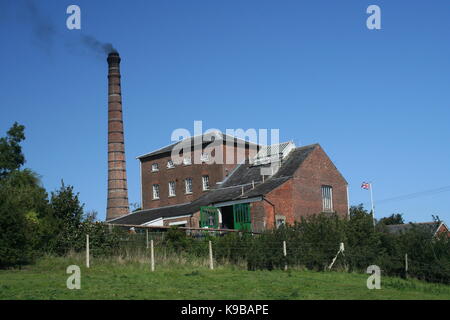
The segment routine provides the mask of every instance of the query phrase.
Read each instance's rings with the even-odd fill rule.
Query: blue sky
[[[434,193],[411,199],[386,202],[382,200],[450,185],[450,89],[450,2],[444,1],[322,1],[157,0],[34,1],[39,13],[29,10],[25,0],[10,1],[0,3],[1,72],[0,83],[0,130],[2,137],[15,120],[25,125],[27,139],[24,144],[27,166],[41,174],[44,186],[50,191],[58,188],[62,179],[75,187],[88,210],[98,210],[100,220],[105,217],[107,170],[107,68],[105,57],[81,46],[80,34],[91,35],[102,41],[112,42],[122,55],[122,87],[130,203],[140,201],[139,166],[135,157],[170,143],[171,132],[178,127],[193,130],[193,120],[202,120],[205,129],[280,128],[280,140],[294,140],[298,146],[319,142],[349,182],[351,204],[368,203],[370,193],[360,189],[361,181],[373,181],[377,216],[385,216],[395,212],[403,212],[407,221],[429,221],[433,213],[450,223],[450,192]],[[66,29],[66,8],[71,4],[80,5],[82,21],[82,31]],[[381,6],[382,30],[368,30],[366,8],[372,4]],[[54,26],[50,34],[39,32],[41,24]]]

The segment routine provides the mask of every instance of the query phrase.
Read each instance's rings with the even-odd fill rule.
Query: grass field
[[[175,264],[162,266],[154,272],[150,272],[149,265],[137,262],[115,261],[95,261],[88,270],[81,259],[69,258],[45,258],[33,265],[20,269],[0,271],[0,299],[283,299],[450,299],[450,286],[427,283],[415,280],[406,280],[381,276],[381,290],[368,290],[366,286],[367,275],[361,274],[333,272],[318,272],[297,270],[287,271],[247,271],[240,268],[229,266],[220,267],[210,271],[204,264],[179,266]],[[67,277],[66,267],[74,263],[81,267],[81,290],[69,290],[66,286]]]

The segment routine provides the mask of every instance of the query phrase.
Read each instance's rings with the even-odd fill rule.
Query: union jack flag
[[[369,190],[370,188],[370,183],[364,182],[363,182],[361,186],[362,189]]]

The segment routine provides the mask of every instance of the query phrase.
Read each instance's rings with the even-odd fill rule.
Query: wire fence
[[[162,269],[176,265],[204,266],[213,269],[223,266],[231,265],[251,270],[265,269],[270,270],[279,269],[283,270],[300,269],[307,269],[321,271],[333,270],[365,272],[370,265],[377,265],[385,275],[418,278],[433,282],[450,283],[450,261],[441,259],[422,260],[416,258],[413,253],[399,253],[395,255],[381,252],[377,254],[361,251],[358,247],[331,241],[314,242],[262,239],[262,235],[231,230],[212,230],[185,228],[181,231],[171,232],[166,228],[155,228],[135,227],[119,234],[118,239],[110,249],[107,254],[122,260],[133,260],[150,264],[152,270]],[[89,253],[91,261],[105,253],[100,241],[96,240],[94,235],[89,244]]]

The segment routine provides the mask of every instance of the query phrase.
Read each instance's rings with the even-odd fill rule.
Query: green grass
[[[299,270],[285,271],[248,271],[228,265],[210,271],[204,263],[176,265],[168,264],[157,267],[156,272],[150,272],[149,264],[119,260],[94,260],[90,269],[84,267],[83,260],[74,258],[44,258],[33,265],[20,269],[0,270],[0,299],[284,299],[446,299],[450,299],[450,285],[425,283],[417,280],[406,280],[381,276],[381,290],[368,290],[366,286],[367,275],[352,273],[303,271]],[[66,267],[74,263],[81,267],[81,290],[69,290],[66,286]]]

